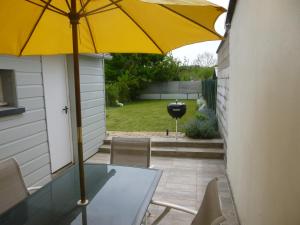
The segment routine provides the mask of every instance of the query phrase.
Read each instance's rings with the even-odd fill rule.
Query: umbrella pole
[[[81,108],[80,85],[79,59],[78,44],[78,29],[77,31],[79,20],[79,16],[76,9],[76,0],[71,0],[71,13],[69,14],[70,22],[72,26],[72,30],[73,52],[74,75],[75,86],[76,108],[77,135],[78,149],[79,172],[80,184],[80,200],[78,201],[78,205],[86,205],[88,204],[88,200],[86,199],[85,186],[84,168],[83,157],[82,133],[82,123]]]

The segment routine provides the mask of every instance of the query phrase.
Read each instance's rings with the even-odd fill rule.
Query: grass
[[[106,113],[107,131],[152,131],[165,132],[167,128],[170,131],[175,131],[175,119],[171,118],[167,111],[167,107],[168,103],[173,102],[172,100],[147,100],[143,101],[138,101],[126,104],[122,107],[108,107]],[[196,109],[196,100],[183,100],[182,102],[186,103],[187,107],[187,111],[185,115],[179,120],[178,125],[178,131],[183,131],[182,126],[190,119],[194,117]]]

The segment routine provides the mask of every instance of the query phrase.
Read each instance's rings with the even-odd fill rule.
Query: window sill
[[[1,105],[0,110],[0,117],[9,116],[23,113],[25,112],[25,108],[23,107],[18,107],[4,106],[2,107]]]

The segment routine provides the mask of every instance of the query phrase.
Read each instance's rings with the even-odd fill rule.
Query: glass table
[[[0,225],[87,225],[140,225],[143,219],[161,176],[162,172],[159,170],[128,167],[102,164],[85,164],[85,169],[86,191],[89,202],[88,206],[76,206],[80,196],[78,170],[78,166],[73,166],[61,176],[55,179],[20,203],[0,216]]]

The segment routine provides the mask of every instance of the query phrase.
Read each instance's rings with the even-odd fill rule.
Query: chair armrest
[[[161,206],[168,208],[177,210],[188,213],[194,215],[196,215],[198,211],[194,210],[184,207],[178,205],[165,202],[157,201],[152,200],[151,203],[151,204]]]
[[[155,219],[151,225],[155,225],[159,224],[162,219],[168,214],[171,209],[173,209],[188,213],[194,215],[195,215],[198,213],[194,210],[193,210],[180,206],[173,204],[168,203],[159,201],[155,201],[153,200],[152,199],[151,204],[165,207],[164,211]]]
[[[27,188],[28,192],[30,192],[30,193],[34,191],[38,190],[43,187],[41,186],[35,186]]]

